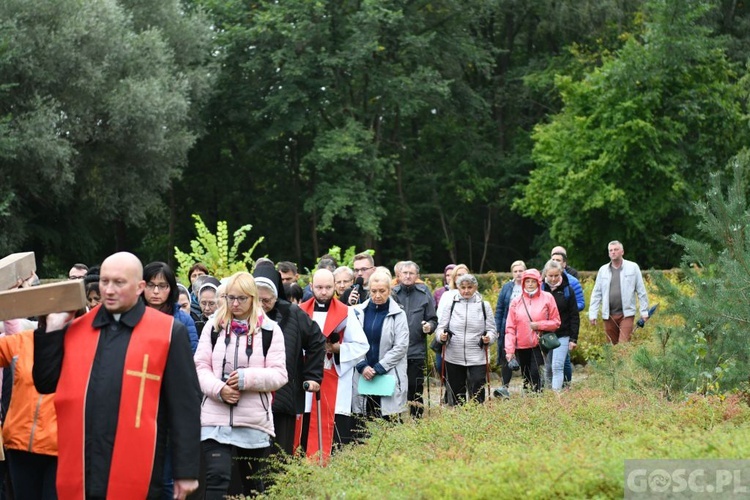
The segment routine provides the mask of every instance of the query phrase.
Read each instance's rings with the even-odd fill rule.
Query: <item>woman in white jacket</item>
[[[490,304],[479,295],[477,278],[470,274],[465,274],[456,280],[458,294],[451,297],[447,312],[440,317],[436,333],[440,342],[446,344],[444,361],[446,378],[446,402],[450,405],[463,404],[466,400],[467,389],[470,397],[483,404],[485,397],[484,387],[488,366],[488,346],[496,341],[497,335],[493,314]]]
[[[407,353],[409,345],[409,333],[406,314],[391,296],[391,281],[385,272],[377,271],[370,278],[369,283],[370,287],[368,300],[356,307],[357,315],[367,336],[370,347],[365,357],[356,367],[353,383],[354,387],[352,404],[354,413],[385,418],[405,412],[407,403]],[[370,380],[379,375],[385,375],[395,378],[395,390],[391,396],[366,396],[358,394],[358,385],[360,377]]]
[[[239,272],[229,278],[221,306],[205,325],[195,356],[196,369],[204,397],[201,413],[201,438],[206,467],[206,499],[224,499],[230,484],[233,457],[247,457],[251,460],[238,460],[244,495],[249,495],[252,491],[263,492],[263,484],[259,473],[264,460],[268,457],[274,432],[272,410],[272,393],[287,383],[286,361],[283,334],[278,325],[263,314],[258,297],[257,287],[252,276],[246,272]],[[211,335],[215,328],[219,336]]]

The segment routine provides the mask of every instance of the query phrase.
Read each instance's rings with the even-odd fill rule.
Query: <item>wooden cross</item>
[[[147,379],[157,381],[158,381],[162,378],[158,375],[152,374],[147,372],[149,355],[145,353],[143,361],[143,367],[141,372],[133,370],[126,370],[126,375],[136,376],[140,378],[140,384],[135,423],[135,427],[140,429],[140,424],[144,393],[145,389],[145,384]]]
[[[0,320],[32,317],[57,312],[75,311],[86,307],[85,289],[83,280],[67,280],[54,283],[26,288],[10,288],[18,285],[18,283],[31,277],[36,268],[34,252],[25,252],[10,255],[0,260],[0,291],[0,308]]]

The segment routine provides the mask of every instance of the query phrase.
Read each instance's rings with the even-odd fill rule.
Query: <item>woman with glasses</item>
[[[143,268],[143,278],[146,284],[143,296],[147,306],[174,317],[174,320],[184,324],[188,332],[191,348],[194,354],[198,344],[198,333],[194,322],[189,313],[185,312],[179,305],[179,291],[174,272],[165,262],[151,262]],[[171,498],[173,491],[173,476],[171,456],[171,443],[167,443],[166,456],[163,475],[164,481],[163,494],[165,498]]]
[[[462,276],[470,273],[469,267],[464,264],[458,264],[453,267],[448,280],[448,289],[442,294],[440,304],[436,306],[436,313],[439,323],[448,313],[451,305],[455,298],[459,293],[456,283],[458,279]],[[442,353],[438,350],[435,357],[435,369],[437,374],[442,374]],[[441,382],[444,382],[442,375],[441,376]]]
[[[219,302],[218,291],[218,287],[220,283],[217,279],[211,276],[208,276],[200,287],[197,294],[198,299],[201,310],[201,314],[195,321],[199,336],[202,335],[203,330],[209,317],[214,314],[218,307]]]
[[[262,310],[255,280],[248,272],[240,272],[231,276],[223,286],[225,295],[216,312],[207,322],[203,332],[219,331],[216,343],[212,345],[211,335],[202,335],[195,359],[200,384],[204,397],[201,414],[201,437],[203,454],[206,466],[206,499],[222,499],[227,495],[230,484],[233,459],[237,459],[245,495],[264,492],[261,469],[270,452],[271,440],[275,435],[272,411],[272,393],[287,384],[286,358],[283,334],[277,323],[266,317]]]
[[[190,315],[182,310],[179,305],[179,291],[175,275],[171,268],[164,262],[152,262],[144,267],[143,278],[146,283],[144,298],[147,305],[173,317],[187,328],[192,349],[194,354],[198,344],[198,333],[194,322]]]
[[[337,297],[342,297],[344,293],[348,288],[354,284],[354,271],[347,266],[340,266],[333,272],[334,276],[334,284]]]

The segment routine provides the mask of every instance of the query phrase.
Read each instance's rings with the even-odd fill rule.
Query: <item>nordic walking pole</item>
[[[488,354],[489,348],[489,344],[485,344],[484,348],[486,364],[486,376],[487,390],[488,396],[486,398],[491,399],[490,373],[489,352]]]
[[[315,394],[316,402],[317,424],[318,443],[319,449],[319,462],[320,466],[324,466],[323,459],[323,446],[322,433],[321,410],[321,390],[319,389]],[[303,388],[307,391],[309,391],[309,383],[305,381]]]
[[[441,405],[445,399],[445,392],[446,388],[445,379],[445,357],[446,345],[447,344],[443,343],[441,353]]]
[[[425,356],[425,364],[424,371],[423,376],[427,375],[426,376],[427,392],[427,412],[429,417],[431,405],[430,384],[431,376],[430,378],[431,371],[431,367],[429,367],[429,344],[425,339],[425,342],[427,345]]]

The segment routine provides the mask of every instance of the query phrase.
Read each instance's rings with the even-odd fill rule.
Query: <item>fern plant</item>
[[[252,228],[251,224],[244,225],[237,229],[232,235],[233,242],[230,248],[230,242],[228,226],[226,221],[218,221],[215,235],[210,231],[199,215],[193,214],[197,237],[190,242],[191,252],[184,252],[175,246],[175,257],[178,263],[177,275],[179,280],[184,283],[189,283],[188,271],[192,265],[198,262],[203,263],[208,269],[210,274],[219,278],[229,276],[240,271],[247,271],[252,268],[254,261],[252,255],[258,245],[264,240],[264,236],[259,237],[247,251],[240,254],[239,247],[246,238],[248,233]]]

